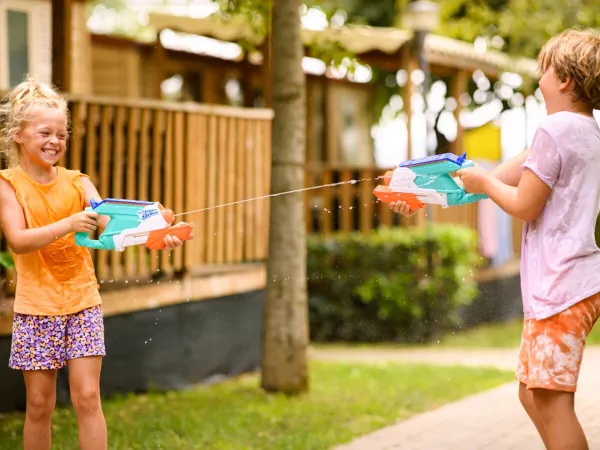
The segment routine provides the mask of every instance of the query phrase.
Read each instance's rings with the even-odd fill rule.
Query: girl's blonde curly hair
[[[69,113],[67,101],[56,90],[44,83],[37,82],[32,78],[27,76],[24,81],[11,90],[2,100],[0,104],[0,122],[2,126],[0,133],[0,151],[7,156],[9,168],[20,164],[20,148],[14,140],[14,133],[22,129],[35,113],[34,109],[38,107],[55,108],[64,112],[67,123],[67,129],[69,129]]]
[[[549,40],[542,49],[538,57],[538,69],[541,76],[552,66],[557,77],[563,82],[569,77],[573,82],[573,100],[589,104],[595,109],[600,109],[600,31],[576,27],[567,30]]]

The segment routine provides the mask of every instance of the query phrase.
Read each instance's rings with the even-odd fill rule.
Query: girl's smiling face
[[[14,132],[13,137],[19,148],[21,160],[27,160],[39,166],[46,167],[54,166],[61,158],[65,152],[67,135],[67,119],[65,111],[58,108],[40,107],[35,107],[28,114],[30,118],[21,129]]]

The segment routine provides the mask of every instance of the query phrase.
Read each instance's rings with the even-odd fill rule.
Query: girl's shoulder
[[[0,178],[8,182],[14,189],[16,186],[17,182],[17,178],[19,171],[19,167],[17,166],[15,167],[8,168],[6,169],[0,170]]]

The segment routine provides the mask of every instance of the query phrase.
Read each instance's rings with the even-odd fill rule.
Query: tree
[[[267,281],[263,336],[262,376],[261,387],[267,391],[297,393],[308,389],[308,372],[307,353],[309,340],[307,295],[306,257],[307,252],[303,193],[297,193],[272,197],[270,208],[269,254],[267,265]],[[300,0],[273,0],[272,31],[272,69],[274,118],[272,130],[272,161],[271,192],[275,193],[304,188],[305,140],[305,77],[302,67],[303,49],[300,30]]]

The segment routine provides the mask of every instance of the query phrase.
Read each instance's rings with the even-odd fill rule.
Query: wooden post
[[[263,87],[263,96],[266,108],[273,108],[272,69],[272,10],[272,2],[269,7],[268,23],[267,28],[267,34],[264,42],[262,46],[263,48],[263,60],[262,67],[264,84]]]
[[[451,95],[457,101],[457,106],[453,114],[457,124],[457,134],[455,139],[451,144],[451,153],[458,154],[462,153],[463,149],[464,128],[460,122],[460,114],[462,110],[462,107],[460,103],[460,96],[467,91],[468,85],[469,73],[464,70],[458,70],[452,78]]]
[[[156,37],[156,43],[153,52],[155,63],[155,81],[154,90],[153,94],[155,99],[162,99],[162,92],[161,85],[165,78],[165,64],[166,54],[165,49],[162,44],[160,39],[160,35],[162,30],[158,29]]]
[[[72,86],[71,73],[72,47],[72,31],[73,27],[72,12],[72,0],[52,0],[52,84],[64,92],[70,92]]]
[[[403,94],[403,103],[407,118],[407,160],[411,160],[413,156],[412,149],[412,118],[413,114],[412,109],[412,96],[414,92],[411,75],[418,67],[418,63],[415,59],[412,53],[409,45],[405,45],[401,53],[401,60],[402,58],[401,66],[407,71],[407,80]]]

